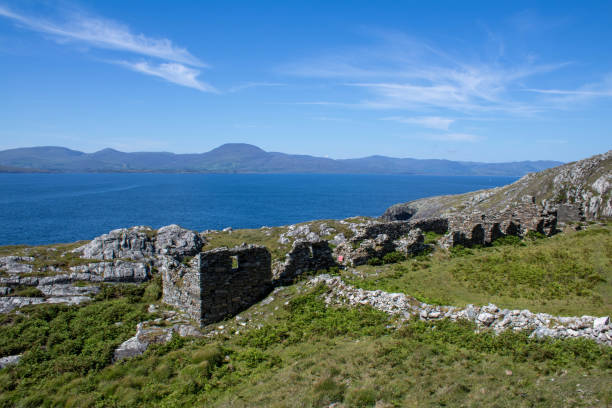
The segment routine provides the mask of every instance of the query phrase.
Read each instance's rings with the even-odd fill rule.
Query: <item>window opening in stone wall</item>
[[[310,244],[310,246],[308,246],[309,252],[309,256],[310,258],[314,258],[313,248]]]
[[[232,269],[238,269],[239,265],[238,256],[236,255],[232,256],[231,255],[232,265]]]

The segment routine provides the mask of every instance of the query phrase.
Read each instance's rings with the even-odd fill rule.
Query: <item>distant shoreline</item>
[[[122,152],[112,149],[105,149],[90,154],[62,147],[50,146],[13,149],[0,151],[0,173],[127,173],[230,174],[379,174],[429,175],[448,176],[504,176],[519,177],[532,172],[536,172],[563,164],[557,161],[528,161],[497,163],[458,161],[439,159],[427,159],[399,158],[373,155],[368,157],[349,159],[339,159],[265,151],[256,146],[238,143],[229,143],[204,153],[180,154],[165,152]]]

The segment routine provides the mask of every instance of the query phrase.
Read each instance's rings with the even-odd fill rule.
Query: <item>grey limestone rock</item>
[[[160,255],[167,255],[177,257],[181,259],[186,256],[193,256],[200,251],[205,241],[203,241],[201,236],[195,232],[181,227],[174,224],[158,229],[155,241],[155,252]]]
[[[199,337],[203,334],[196,328],[183,316],[175,312],[166,312],[167,314],[162,318],[151,321],[142,322],[137,325],[136,334],[132,337],[121,344],[114,352],[113,361],[116,362],[143,354],[151,344],[162,344],[171,340],[174,333],[182,337]]]
[[[143,226],[134,226],[136,227],[117,229],[94,239],[90,242],[72,251],[78,253],[84,258],[88,259],[105,260],[113,260],[121,258],[135,260],[140,260],[152,257],[155,253],[153,238],[154,232],[151,228]]]
[[[88,274],[92,277],[101,277],[104,282],[144,282],[151,278],[151,268],[149,264],[145,262],[133,262],[121,260],[115,260],[111,262],[100,262],[77,266],[70,268],[72,272],[83,274]]]
[[[329,243],[336,246],[343,243],[347,241],[347,240],[344,234],[342,233],[335,235],[333,239],[329,241]]]
[[[75,286],[71,284],[53,284],[49,285],[40,285],[36,287],[46,296],[58,297],[77,296],[83,296],[95,294],[99,292],[100,288],[97,286]]]
[[[0,358],[0,369],[2,369],[9,366],[18,364],[22,356],[21,353],[20,355],[16,355],[8,356]]]
[[[0,270],[3,270],[10,274],[31,273],[32,271],[32,265],[28,264],[28,262],[33,262],[34,258],[30,257],[18,256],[5,256],[0,258]]]
[[[4,297],[0,299],[0,313],[8,313],[14,309],[23,307],[29,305],[40,304],[45,302],[45,298],[23,297]]]

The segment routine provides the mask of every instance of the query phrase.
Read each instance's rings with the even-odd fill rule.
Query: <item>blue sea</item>
[[[318,219],[341,219],[355,215],[380,216],[389,205],[429,196],[459,193],[509,184],[517,179],[510,177],[448,177],[401,175],[266,175],[244,174],[231,175],[191,174],[0,174],[0,245],[26,244],[37,245],[89,239],[117,228],[139,225],[148,225],[155,228],[174,223],[194,230],[232,228],[253,228],[283,225]]]

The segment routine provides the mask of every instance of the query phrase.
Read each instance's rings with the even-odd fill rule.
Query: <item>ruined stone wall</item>
[[[173,263],[168,264],[162,269],[163,285],[163,301],[187,312],[189,316],[203,325],[221,320],[226,317],[237,313],[247,308],[265,296],[271,289],[271,257],[269,252],[264,246],[244,245],[230,249],[224,247],[197,254],[188,265]]]
[[[237,313],[247,308],[265,296],[271,289],[271,257],[269,251],[264,246],[247,245],[231,249],[219,248],[200,254],[201,289],[202,311],[202,323],[204,324],[220,320],[226,317]],[[237,267],[232,267],[232,256],[237,258]]]
[[[519,206],[510,207],[500,213],[478,212],[466,215],[461,213],[449,216],[449,233],[442,242],[443,247],[450,247],[458,245],[468,246],[479,245],[489,245],[498,238],[509,235],[524,236],[530,231],[538,232],[546,236],[550,236],[557,232],[557,213],[540,207],[535,204],[523,204]]]
[[[289,284],[297,277],[305,272],[310,271],[324,270],[336,265],[332,252],[327,241],[321,240],[313,242],[297,239],[293,244],[291,251],[287,254],[284,262],[279,262],[274,265],[274,280],[276,284]]]
[[[408,221],[395,221],[374,223],[366,226],[351,240],[354,241],[358,241],[366,239],[374,239],[383,234],[387,235],[390,240],[396,240],[407,234],[412,230],[417,228],[423,231],[432,231],[442,235],[447,232],[449,225],[448,219],[439,217],[440,218],[431,218]]]
[[[199,257],[194,257],[188,265],[182,264],[168,258],[165,264],[161,267],[163,290],[163,294],[162,301],[187,313],[193,319],[200,322],[202,318],[202,311],[200,262]]]

